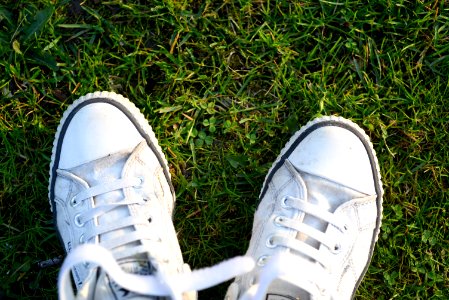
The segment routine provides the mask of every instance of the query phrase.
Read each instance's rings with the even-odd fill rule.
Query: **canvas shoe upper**
[[[382,207],[382,189],[377,158],[368,137],[359,126],[346,119],[334,117],[323,117],[311,121],[293,136],[274,163],[266,177],[260,196],[260,202],[255,215],[251,241],[246,255],[253,257],[256,261],[256,267],[250,272],[237,278],[228,289],[226,299],[259,299],[276,300],[299,299],[349,299],[353,297],[368,267],[381,225]]]
[[[134,274],[149,275],[162,273],[166,275],[188,272],[189,268],[183,261],[175,230],[171,218],[175,202],[175,195],[171,182],[166,160],[148,123],[136,107],[128,100],[114,93],[99,92],[79,98],[66,110],[56,133],[50,170],[49,198],[60,238],[68,254],[82,244],[95,244],[109,250],[123,271]],[[143,297],[116,284],[101,268],[97,268],[95,263],[77,263],[73,268],[73,278],[79,293],[78,298],[97,299],[138,299]],[[194,292],[184,296],[196,297]]]

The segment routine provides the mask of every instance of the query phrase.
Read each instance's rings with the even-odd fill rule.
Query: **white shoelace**
[[[82,204],[82,202],[90,198],[113,191],[131,187],[140,188],[143,182],[141,178],[134,177],[130,178],[118,179],[111,182],[105,183],[88,188],[75,195],[69,202],[74,207]],[[146,218],[134,216],[129,216],[118,220],[114,220],[106,224],[95,226],[86,236],[82,235],[80,238],[80,243],[87,243],[96,240],[97,237],[103,234],[124,228],[139,225],[145,225],[149,223]],[[126,206],[136,204],[144,204],[146,199],[135,197],[131,199],[125,198],[115,202],[106,204],[101,204],[75,216],[75,225],[81,227],[86,223],[107,213],[121,206]],[[154,244],[160,242],[160,238],[154,235],[149,231],[140,230],[105,241],[100,241],[101,246],[107,249],[111,250],[126,244],[144,240]],[[140,253],[144,253],[147,247],[143,246],[138,246],[131,249],[127,249],[120,251],[115,251],[114,255],[117,260],[133,256]]]
[[[70,269],[80,263],[93,263],[100,267],[120,286],[132,292],[144,295],[159,296],[171,296],[174,300],[181,299],[183,292],[205,289],[248,272],[254,267],[254,259],[247,257],[237,257],[212,267],[185,273],[165,275],[162,270],[154,275],[140,275],[128,273],[122,270],[116,260],[148,251],[149,246],[135,246],[130,250],[112,254],[110,250],[123,245],[144,239],[148,241],[160,242],[160,238],[153,237],[150,231],[145,231],[135,231],[107,241],[100,241],[100,245],[88,243],[78,246],[69,253],[60,270],[58,281],[58,287],[60,299],[75,299],[70,279]],[[73,206],[77,206],[87,199],[113,191],[131,187],[137,188],[141,186],[142,180],[138,178],[124,178],[85,189],[73,197],[69,203]],[[118,207],[134,204],[145,204],[145,199],[137,198],[131,199],[124,199],[111,203],[99,205],[75,216],[75,225],[82,227],[86,223],[105,214]],[[96,226],[89,235],[84,237],[85,242],[95,241],[97,237],[102,234],[130,226],[142,224],[148,224],[148,220],[131,216],[102,225]]]
[[[282,199],[282,205],[286,210],[293,209],[300,211],[313,216],[337,228],[342,234],[348,231],[348,227],[343,220],[332,213],[302,199],[288,196]],[[332,252],[338,252],[341,246],[337,240],[314,228],[300,221],[281,216],[275,219],[275,223],[280,226],[291,229],[304,234],[325,246]],[[297,251],[309,257],[318,262],[326,268],[330,266],[329,258],[317,249],[300,240],[293,238],[280,235],[273,235],[271,241],[272,247],[281,246]]]
[[[128,290],[142,295],[163,296],[170,296],[173,300],[182,299],[182,292],[201,290],[208,288],[237,276],[242,275],[252,270],[254,266],[253,258],[246,257],[237,257],[209,268],[202,269],[191,272],[168,275],[158,272],[154,275],[137,275],[124,272],[117,263],[116,259],[130,256],[129,252],[118,254],[114,253],[115,259],[109,250],[121,245],[144,239],[151,240],[151,233],[135,232],[101,243],[101,246],[92,244],[81,245],[68,254],[59,274],[58,285],[60,293],[60,299],[75,299],[70,281],[70,269],[78,263],[91,262],[103,268],[117,284]],[[316,283],[323,282],[328,283],[329,270],[331,263],[330,256],[309,245],[304,242],[288,236],[277,234],[270,237],[267,243],[268,247],[282,247],[302,253],[305,257],[299,257],[287,251],[271,257],[261,273],[257,284],[253,285],[240,299],[263,299],[268,288],[272,281],[276,279],[281,279],[305,290],[313,295],[322,296],[326,291]],[[301,199],[289,196],[282,199],[282,207],[287,210],[294,209],[316,217],[336,227],[340,232],[345,233],[348,229],[346,224],[332,213]],[[283,216],[278,216],[275,220],[277,225],[303,233],[327,247],[331,253],[337,253],[340,246],[338,242],[322,232],[299,221]],[[143,182],[138,178],[121,179],[105,184],[89,188],[76,195],[73,200],[75,206],[86,199],[115,190],[138,186]],[[77,222],[81,225],[110,211],[118,206],[144,203],[145,199],[124,199],[115,203],[101,205],[77,216]],[[85,240],[89,241],[104,233],[121,228],[138,224],[146,224],[148,220],[129,217],[110,224],[97,226]],[[136,246],[132,253],[142,253],[148,247]],[[312,262],[305,256],[320,264]]]
[[[275,280],[282,280],[291,284],[299,287],[318,299],[323,299],[324,294],[330,292],[320,288],[316,283],[321,282],[326,282],[329,278],[329,274],[325,272],[323,268],[319,268],[313,263],[296,255],[287,252],[285,253],[278,253],[272,257],[261,272],[257,283],[251,286],[238,300],[261,300],[265,299],[267,291],[271,283]],[[331,294],[327,294],[327,299],[332,299]]]
[[[329,249],[329,252],[323,252],[302,241],[290,236],[279,234],[272,235],[267,241],[267,247],[271,248],[280,247],[290,249],[286,252],[278,253],[269,259],[267,257],[263,258],[268,261],[261,272],[257,283],[250,287],[240,299],[248,300],[263,299],[268,288],[272,281],[277,279],[281,279],[306,291],[317,298],[325,296],[331,298],[333,291],[329,270],[332,264],[332,257],[329,253],[337,254],[341,250],[341,246],[337,239],[300,221],[283,216],[279,216],[274,219],[276,225],[302,233],[315,240]],[[297,210],[313,216],[335,227],[343,234],[347,232],[348,228],[343,219],[330,212],[299,198],[289,196],[282,198],[282,207],[286,210]],[[294,252],[302,254],[301,256],[295,255]]]
[[[112,280],[125,289],[142,295],[161,296],[169,296],[174,300],[181,300],[183,292],[202,290],[216,285],[220,283],[231,279],[236,276],[242,275],[252,270],[254,266],[254,262],[252,258],[248,257],[236,257],[216,265],[210,268],[206,268],[185,273],[181,273],[168,275],[158,272],[154,275],[137,275],[124,272],[117,263],[111,252],[98,245],[90,244],[85,244],[78,247],[68,254],[60,270],[58,281],[58,285],[59,295],[61,300],[70,300],[75,299],[70,279],[70,269],[77,264],[84,262],[90,262],[95,264],[102,268],[109,275]]]

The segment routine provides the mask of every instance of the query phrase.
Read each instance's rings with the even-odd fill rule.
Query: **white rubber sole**
[[[128,99],[118,94],[111,92],[106,92],[101,92],[90,93],[74,101],[65,111],[58,126],[53,144],[53,146],[49,173],[50,175],[49,180],[48,195],[51,212],[53,209],[51,191],[53,187],[53,172],[55,161],[55,157],[57,150],[62,129],[68,118],[75,109],[87,101],[100,98],[105,99],[112,103],[117,103],[131,114],[137,122],[136,126],[137,126],[149,136],[150,141],[154,146],[154,150],[158,152],[160,157],[161,157],[171,186],[171,179],[166,158],[162,151],[162,150],[150,125],[138,108]],[[175,200],[174,193],[173,196]]]

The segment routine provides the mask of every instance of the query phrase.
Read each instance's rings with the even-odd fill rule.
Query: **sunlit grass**
[[[178,200],[174,219],[186,261],[194,268],[207,266],[245,252],[250,236],[253,215],[264,176],[290,135],[313,117],[332,114],[349,118],[361,125],[371,137],[378,155],[385,189],[383,226],[372,264],[358,292],[359,299],[449,299],[448,217],[449,115],[449,9],[445,2],[341,1],[204,1],[132,1],[36,1],[0,1],[0,298],[56,298],[57,267],[38,269],[36,262],[64,254],[53,228],[47,197],[48,168],[55,129],[65,108],[81,95],[98,90],[111,90],[127,96],[143,111],[152,126],[169,161]],[[226,284],[199,294],[201,298],[222,299],[226,288]]]

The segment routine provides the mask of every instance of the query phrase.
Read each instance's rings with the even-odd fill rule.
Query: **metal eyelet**
[[[144,178],[142,177],[138,177],[136,178],[140,181],[139,182],[136,186],[133,186],[138,189],[143,188],[144,180]]]
[[[278,226],[282,226],[282,224],[284,221],[285,220],[283,216],[276,216],[274,220],[275,225]]]
[[[337,243],[330,249],[333,254],[337,254],[341,252],[342,248],[341,244],[339,243]]]
[[[262,267],[266,264],[268,259],[271,256],[266,255],[262,255],[262,256],[258,258],[257,263],[258,266]]]
[[[275,245],[273,240],[273,236],[271,236],[267,238],[266,242],[266,246],[269,248],[274,248],[278,245]]]
[[[77,197],[76,199],[76,195],[74,196],[70,199],[70,203],[69,201],[71,207],[75,207],[79,205],[79,202],[76,201]]]
[[[77,227],[83,227],[84,225],[84,223],[81,223],[80,218],[81,214],[77,213],[79,214],[76,214],[74,218],[74,222]]]
[[[321,287],[317,284],[314,285],[316,286],[318,290],[321,295],[322,296],[326,296],[327,294],[327,290],[328,289],[324,288]]]
[[[292,207],[291,206],[287,204],[288,196],[284,196],[281,200],[281,207],[288,209]]]

